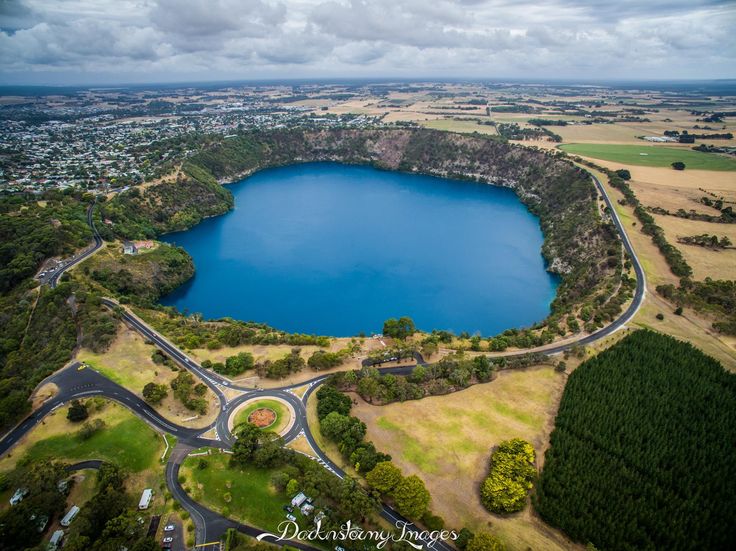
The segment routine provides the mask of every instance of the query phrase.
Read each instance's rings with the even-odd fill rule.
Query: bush
[[[484,505],[489,511],[502,514],[516,512],[523,509],[526,502],[527,492],[531,489],[536,473],[534,466],[535,454],[533,446],[529,443],[522,439],[516,438],[501,443],[491,456],[491,465],[489,474],[481,486],[481,499]]]
[[[672,168],[676,170],[685,170],[686,166],[685,163],[678,161],[671,163]]]
[[[67,419],[72,422],[79,422],[83,421],[89,417],[89,415],[86,404],[76,399],[72,401],[67,413]]]

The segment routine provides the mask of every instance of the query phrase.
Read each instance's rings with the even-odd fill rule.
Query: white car
[[[286,517],[289,521],[295,522],[296,521],[296,517],[295,516],[291,514],[287,514]]]
[[[175,530],[175,525],[171,524],[164,526],[164,531],[166,532],[170,532]]]
[[[162,539],[162,543],[169,543],[173,542],[173,537],[166,537]]]

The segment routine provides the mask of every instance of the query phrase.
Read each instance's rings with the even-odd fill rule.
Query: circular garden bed
[[[233,429],[244,423],[251,423],[262,429],[277,433],[281,433],[289,424],[291,420],[291,414],[287,405],[280,400],[263,398],[247,402],[242,406],[235,410],[233,421]]]

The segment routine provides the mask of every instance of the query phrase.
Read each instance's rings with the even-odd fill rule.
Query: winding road
[[[307,418],[307,402],[312,393],[327,379],[328,375],[319,376],[304,382],[273,389],[264,389],[240,385],[204,368],[130,311],[122,307],[114,300],[105,298],[102,303],[116,311],[127,325],[163,351],[181,366],[203,381],[217,397],[220,410],[216,420],[208,427],[196,429],[179,426],[166,419],[137,395],[105,377],[93,369],[76,361],[45,379],[40,385],[53,382],[60,390],[0,439],[0,455],[5,454],[48,414],[73,399],[101,396],[114,400],[129,409],[159,432],[177,436],[177,444],[170,454],[166,467],[166,484],[174,497],[189,513],[196,526],[196,544],[202,544],[217,541],[227,529],[234,528],[253,537],[263,530],[228,519],[195,501],[183,490],[178,480],[180,465],[192,450],[206,446],[227,449],[233,445],[234,437],[227,426],[230,413],[242,403],[253,398],[274,398],[286,401],[295,411],[294,423],[282,437],[288,443],[303,434],[314,452],[314,459],[341,479],[347,474],[321,450],[310,429]],[[606,327],[567,343],[540,348],[539,351],[550,355],[559,353],[578,345],[590,344],[615,332],[631,320],[640,307],[644,298],[646,286],[645,274],[612,202],[601,182],[591,174],[596,187],[606,204],[635,270],[637,285],[632,302],[619,318]],[[95,237],[93,245],[79,254],[61,262],[54,272],[41,279],[42,283],[55,286],[64,272],[96,252],[103,242],[93,223],[93,204],[87,209],[87,219]],[[393,524],[405,518],[385,503],[380,511],[381,516]],[[409,374],[413,366],[380,369],[381,373]],[[306,551],[313,548],[301,542],[292,541],[283,543]],[[453,548],[443,541],[434,546],[441,551],[449,551]],[[296,387],[309,386],[301,398],[293,392]],[[524,354],[530,351],[504,353],[504,357]],[[215,439],[203,437],[214,428]],[[423,357],[417,356],[418,363],[424,363]]]

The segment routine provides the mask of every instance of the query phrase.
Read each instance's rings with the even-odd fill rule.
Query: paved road
[[[168,433],[185,442],[191,442],[198,446],[210,445],[217,446],[222,444],[218,441],[199,436],[215,425],[212,423],[209,427],[196,429],[177,425],[163,417],[147,403],[135,394],[107,378],[91,368],[82,368],[81,362],[75,362],[44,380],[41,384],[52,383],[58,386],[59,390],[57,394],[45,402],[8,433],[0,441],[0,455],[7,453],[25,434],[42,421],[46,415],[74,399],[83,399],[95,396],[103,396],[119,403],[129,409],[159,432]]]
[[[44,276],[39,278],[40,284],[49,284],[52,288],[56,286],[62,274],[71,267],[79,263],[93,254],[102,246],[103,241],[94,224],[93,215],[94,203],[87,208],[87,222],[93,232],[94,243],[87,249],[76,255],[62,261],[53,272],[48,273]]]
[[[220,411],[216,420],[209,428],[195,429],[178,426],[165,419],[139,397],[89,368],[79,370],[80,363],[75,363],[43,381],[59,385],[59,393],[46,402],[0,440],[0,455],[5,453],[50,412],[72,399],[101,395],[121,403],[158,430],[177,436],[178,442],[166,466],[166,482],[172,494],[189,512],[196,526],[196,539],[198,544],[216,540],[230,527],[253,536],[260,534],[260,529],[232,521],[192,500],[180,486],[178,476],[180,465],[190,451],[198,447],[207,446],[229,448],[235,440],[226,426],[230,412],[242,402],[255,397],[274,397],[287,401],[295,411],[295,424],[284,437],[288,441],[303,433],[314,450],[320,464],[341,478],[347,475],[318,447],[307,422],[306,403],[309,397],[326,379],[327,375],[318,376],[308,381],[273,389],[260,389],[239,385],[205,369],[141,320],[111,299],[102,299],[105,305],[118,310],[126,323],[203,381],[218,396]],[[632,303],[620,317],[607,327],[569,343],[547,348],[541,351],[547,354],[555,354],[569,349],[576,345],[585,345],[605,337],[616,331],[631,319],[640,307],[645,293],[646,284],[644,272],[611,200],[598,179],[591,175],[595,184],[609,208],[613,221],[621,236],[625,248],[631,259],[637,278],[637,287]],[[87,212],[88,221],[94,232],[95,242],[91,248],[62,264],[45,282],[54,287],[63,272],[98,250],[103,242],[94,227],[91,205]],[[384,504],[380,514],[391,523],[406,519]],[[412,369],[412,365],[380,369],[382,373],[408,374]],[[309,384],[309,388],[301,400],[289,390]],[[220,440],[202,438],[201,434],[214,426]],[[229,402],[223,391],[226,387],[242,393]],[[449,551],[453,547],[439,541],[436,547],[442,551]],[[289,542],[291,546],[306,550],[312,547],[298,542]],[[510,356],[528,353],[523,351],[504,354]],[[416,361],[424,365],[424,359],[417,354]]]

